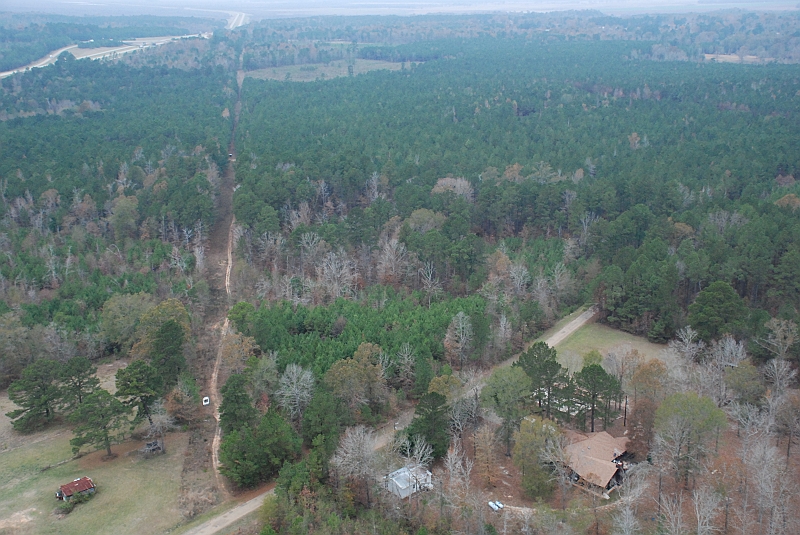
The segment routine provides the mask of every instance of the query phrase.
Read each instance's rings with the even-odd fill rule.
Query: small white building
[[[419,491],[424,490],[430,490],[433,488],[431,472],[421,466],[413,467],[406,466],[390,474],[384,478],[384,486],[388,491],[402,499],[406,498]]]

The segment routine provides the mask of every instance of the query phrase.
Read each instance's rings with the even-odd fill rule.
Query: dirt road
[[[272,489],[258,496],[247,501],[223,514],[204,523],[184,533],[184,535],[213,535],[219,533],[247,515],[257,510],[263,503],[265,498],[273,493]]]
[[[237,506],[218,517],[210,520],[188,531],[183,535],[214,535],[222,532],[226,527],[230,526],[247,515],[257,510],[267,497],[275,492],[271,489]],[[530,343],[543,340],[550,346],[554,346],[563,341],[585,324],[594,318],[598,311],[597,306],[591,306],[556,332],[544,338],[540,338]],[[381,447],[386,444],[396,430],[400,430],[410,423],[413,416],[413,409],[402,413],[391,423],[386,425],[378,430],[376,438],[376,448]],[[492,370],[491,369],[480,375],[472,384],[465,385],[464,392],[471,392],[476,388],[480,391]],[[498,365],[498,367],[509,366],[518,359],[519,354]]]
[[[594,317],[599,311],[598,307],[595,305],[592,306],[548,338],[544,340],[549,346],[554,347],[563,341]]]

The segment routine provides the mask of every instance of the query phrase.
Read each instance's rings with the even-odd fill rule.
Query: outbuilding
[[[384,478],[385,484],[385,488],[400,498],[406,498],[419,491],[424,490],[429,490],[433,488],[431,472],[422,466],[412,467],[406,466],[390,474]]]
[[[92,494],[97,490],[91,478],[87,477],[83,477],[74,480],[68,484],[62,485],[56,493],[56,498],[67,502],[77,495],[85,495]]]

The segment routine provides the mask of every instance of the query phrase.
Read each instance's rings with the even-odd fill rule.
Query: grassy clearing
[[[0,458],[0,533],[39,534],[71,534],[100,533],[130,534],[163,532],[179,523],[181,519],[178,504],[183,456],[189,438],[184,432],[167,436],[168,454],[144,459],[134,452],[142,443],[138,441],[129,442],[111,447],[118,458],[105,462],[100,459],[105,451],[99,451],[42,472],[41,468],[71,459],[69,441],[72,436],[68,429],[45,440],[3,453]],[[80,505],[69,515],[60,520],[53,512],[59,503],[53,495],[59,486],[81,476],[90,476],[98,486],[98,494],[87,503]]]
[[[560,363],[572,371],[583,362],[580,357],[595,349],[604,355],[613,349],[625,346],[635,349],[647,359],[657,358],[666,345],[650,343],[646,338],[632,335],[599,323],[588,323],[556,346]]]
[[[347,61],[341,60],[325,64],[296,65],[263,69],[248,72],[246,76],[259,79],[306,82],[349,76]],[[374,60],[356,59],[354,67],[354,76],[375,70],[401,70],[404,64],[392,62]],[[409,64],[405,62],[405,67],[409,69]]]
[[[69,429],[64,425],[57,422],[50,425],[44,431],[30,435],[22,435],[13,431],[13,427],[6,413],[19,408],[8,397],[7,391],[1,391],[0,396],[0,453],[23,446],[27,447],[31,444],[47,440],[53,435],[60,433],[65,430],[69,434]],[[109,362],[98,363],[96,376],[100,382],[100,387],[106,389],[112,394],[116,392],[115,375],[118,370],[127,366],[127,362],[121,359]]]

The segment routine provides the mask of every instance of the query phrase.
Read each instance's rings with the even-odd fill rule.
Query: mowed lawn
[[[604,356],[611,350],[629,348],[637,350],[646,360],[659,357],[659,354],[668,346],[649,342],[646,338],[637,336],[597,323],[590,323],[585,325],[556,346],[560,363],[574,371],[578,361],[577,357],[581,357],[596,349]]]
[[[113,446],[111,450],[119,456],[111,461],[101,461],[104,451],[96,452],[44,471],[44,467],[72,458],[69,442],[73,435],[67,428],[53,433],[43,440],[35,442],[37,435],[31,435],[31,444],[0,453],[0,533],[27,534],[79,534],[96,533],[121,534],[162,533],[182,522],[178,502],[183,459],[188,440],[186,432],[167,435],[167,454],[144,459],[134,451],[143,445],[141,441],[131,441]],[[90,476],[98,487],[97,495],[87,503],[77,506],[72,513],[60,519],[53,512],[60,502],[54,496],[59,486],[82,476]]]

